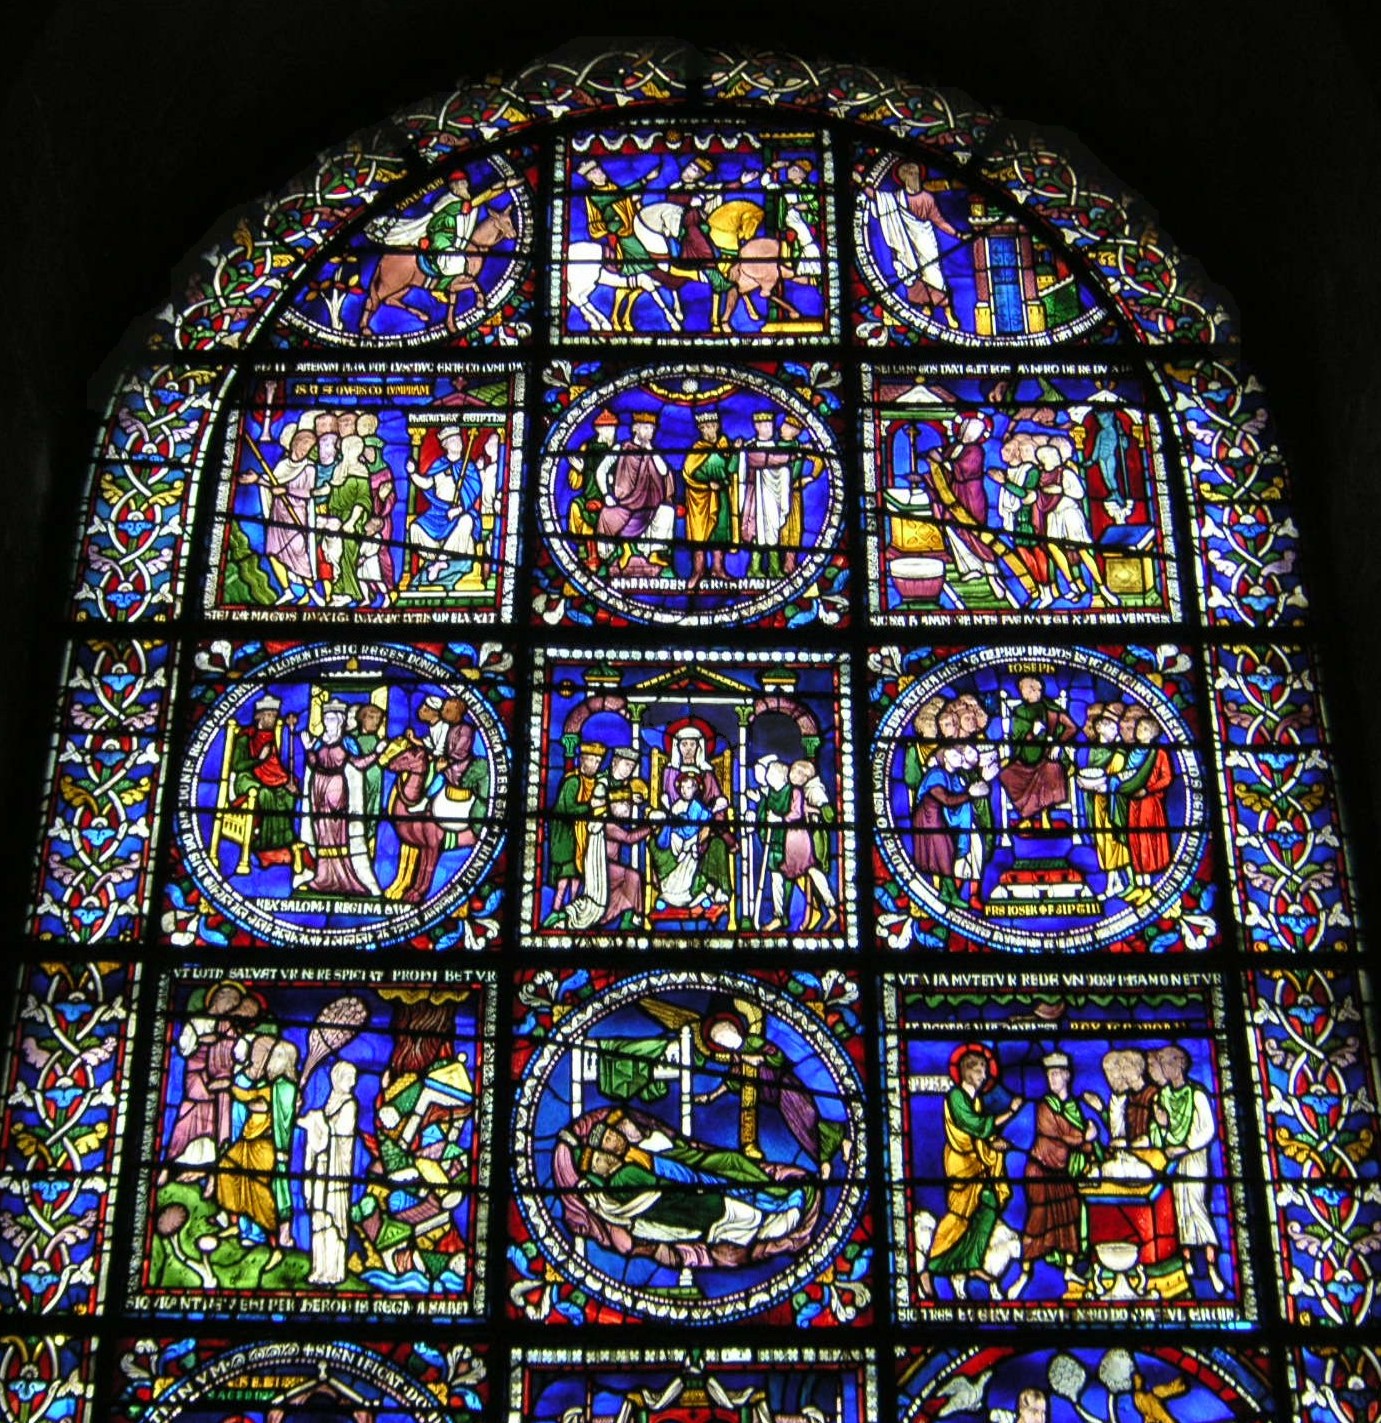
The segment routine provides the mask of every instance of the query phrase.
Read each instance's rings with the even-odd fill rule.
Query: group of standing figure
[[[157,1185],[164,1200],[198,1187],[215,1246],[207,1287],[254,1288],[294,1250],[310,1255],[307,1285],[333,1287],[369,1268],[406,1278],[424,1265],[423,1250],[433,1251],[432,1274],[442,1257],[458,1257],[449,1181],[461,1178],[471,1140],[475,1083],[455,1048],[456,1005],[410,990],[393,993],[387,1052],[370,1046],[353,1061],[345,1050],[368,1029],[370,1010],[363,997],[347,994],[322,1004],[310,1026],[277,1021],[271,1000],[237,982],[223,981],[183,1021],[174,1047],[181,1060],[181,1092],[174,1102]],[[161,1229],[175,1260],[189,1267],[178,1238],[189,1213],[185,1206]],[[218,1252],[221,1241],[238,1242],[240,1254],[231,1262]],[[329,1088],[312,1087],[329,1061]]]
[[[688,724],[672,729],[670,753],[654,795],[641,774],[641,754],[636,748],[585,741],[578,746],[576,765],[559,782],[548,822],[548,880],[554,893],[548,921],[569,928],[642,926],[650,911],[721,919],[734,899],[741,827],[731,817],[731,801],[707,752],[706,734],[698,725]],[[792,900],[797,889],[805,897],[799,928],[822,931],[838,925],[838,897],[832,882],[835,809],[814,761],[803,757],[789,762],[771,754],[761,757],[754,767],[755,786],[745,794],[761,840],[760,868],[752,908],[753,923],[767,933],[782,930],[795,922]]]
[[[242,520],[263,524],[263,560],[274,583],[260,596],[280,604],[335,608],[390,606],[406,588],[452,588],[491,553],[497,513],[501,437],[497,429],[446,424],[435,430],[435,441],[424,438],[422,458],[406,462],[413,495],[405,521],[405,545],[399,548],[393,531],[399,492],[375,412],[344,410],[306,413],[284,425],[275,438],[285,453],[271,466],[252,437],[246,440],[257,465],[239,473],[239,483],[260,490],[257,516],[241,512]]]
[[[1002,743],[988,738],[994,720],[976,694],[938,695],[925,701],[912,719],[917,738],[906,745],[901,772],[913,804],[913,855],[917,869],[934,879],[945,898],[980,909],[984,868],[998,837],[1012,825],[1026,831],[1052,829],[1052,810],[1071,805],[1070,772],[1074,773],[1078,831],[1091,838],[1104,879],[1103,892],[1139,906],[1152,898],[1154,882],[1172,863],[1165,798],[1174,778],[1171,760],[1161,741],[1164,729],[1153,713],[1133,701],[1090,702],[1081,732],[1060,702],[1048,694],[1042,677],[1032,674],[1017,678],[1018,693]],[[994,803],[999,788],[1013,812],[1004,820]]]
[[[291,737],[297,723],[292,713],[280,722],[281,699],[268,692],[254,703],[251,723],[231,729],[230,806],[255,805],[251,844],[258,867],[291,866],[293,891],[306,895],[419,902],[429,895],[443,848],[473,845],[489,804],[489,766],[475,750],[476,729],[459,697],[425,696],[417,712],[421,733],[411,727],[389,739],[386,708],[373,701],[351,703],[319,693],[319,730],[300,732],[301,776],[294,775]],[[398,842],[396,874],[385,888],[375,871],[380,859],[379,827],[387,822]]]
[[[679,577],[672,558],[673,543],[690,547],[689,589],[708,578],[727,586],[731,579],[784,576],[794,573],[804,549],[804,489],[824,468],[824,461],[803,444],[804,422],[790,412],[764,407],[752,414],[753,437],[731,439],[723,432],[721,410],[708,406],[695,410],[696,438],[683,458],[679,481],[658,447],[658,411],[633,410],[629,439],[620,441],[621,417],[607,408],[594,417],[592,437],[569,455],[569,483],[575,494],[567,514],[568,529],[588,568],[609,577]],[[725,559],[746,552],[747,562],[731,571]],[[678,530],[678,504],[685,514]]]
[[[186,1019],[176,1045],[183,1062],[183,1092],[163,1155],[165,1184],[170,1177],[200,1184],[203,1197],[216,1203],[214,1222],[222,1236],[238,1238],[244,1246],[270,1245],[269,1268],[280,1260],[285,1249],[306,1247],[312,1259],[308,1283],[327,1286],[344,1281],[357,1133],[356,1068],[340,1059],[331,1068],[329,1096],[320,1107],[300,1112],[303,1089],[298,1049],[265,1014],[262,1003],[237,985],[226,982],[211,990],[202,1013]],[[309,1240],[295,1239],[290,1164],[295,1150],[300,1151]]]
[[[1042,1058],[1046,1089],[1035,1105],[1034,1133],[1024,1167],[1025,1218],[1018,1238],[1001,1221],[1014,1192],[1006,1171],[1007,1128],[1028,1104],[1016,1096],[1000,1111],[992,1111],[985,1098],[997,1083],[997,1059],[990,1049],[975,1047],[959,1055],[944,1106],[946,1206],[922,1259],[922,1290],[933,1292],[935,1278],[946,1278],[961,1298],[971,1277],[999,1291],[1005,1271],[1019,1260],[1019,1270],[1006,1291],[1006,1299],[1018,1299],[1030,1282],[1035,1265],[1042,1260],[1063,1270],[1068,1285],[1089,1285],[1094,1262],[1085,1192],[1106,1179],[1148,1185],[1164,1174],[1170,1183],[1178,1248],[1186,1274],[1193,1274],[1195,1252],[1203,1251],[1208,1281],[1215,1295],[1226,1291],[1218,1266],[1219,1241],[1208,1202],[1211,1146],[1216,1132],[1212,1102],[1204,1086],[1190,1077],[1191,1055],[1182,1045],[1170,1044],[1157,1048],[1119,1047],[1106,1052],[1101,1062],[1109,1093],[1106,1102],[1090,1091],[1072,1094],[1074,1068],[1067,1053],[1053,1050]],[[1012,1248],[993,1252],[1001,1232]]]
[[[986,582],[993,598],[1014,608],[1049,608],[1058,600],[1082,606],[1115,607],[1120,604],[1094,551],[1101,533],[1110,526],[1126,524],[1139,508],[1131,488],[1131,473],[1139,467],[1126,413],[1096,398],[1092,396],[1083,422],[1066,433],[1025,428],[1011,430],[1000,445],[1001,463],[989,464],[987,450],[994,423],[990,414],[961,415],[955,419],[942,446],[920,459],[916,474],[938,520],[956,584]],[[1038,409],[1037,414],[1047,420],[1051,412]]]

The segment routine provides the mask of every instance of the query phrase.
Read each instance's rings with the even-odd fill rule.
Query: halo
[[[999,1076],[999,1065],[995,1053],[984,1044],[969,1042],[957,1046],[950,1056],[948,1070],[951,1080],[958,1086],[961,1081],[959,1067],[963,1058],[975,1052],[985,1060],[987,1070],[984,1082],[980,1088],[980,1093],[988,1091],[997,1083]]]

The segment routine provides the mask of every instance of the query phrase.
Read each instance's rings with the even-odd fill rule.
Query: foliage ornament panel
[[[50,758],[43,836],[39,846],[36,892],[29,929],[39,938],[77,945],[140,937],[145,927],[152,884],[152,861],[168,754],[168,727],[174,682],[174,652],[168,643],[116,639],[76,643],[68,652],[65,695]]]
[[[62,1335],[41,1336],[0,1336],[0,1415],[9,1423],[86,1423],[93,1417],[94,1368],[90,1341]]]
[[[1288,1319],[1344,1325],[1364,1323],[1378,1314],[1377,1283],[1381,1268],[1381,1168],[1375,1149],[1381,1137],[1381,1089],[1375,1046],[1368,1019],[1374,1010],[1367,976],[1321,969],[1308,971],[1262,970],[1247,980],[1247,1008],[1253,1031],[1251,1045],[1258,1075],[1261,1128],[1266,1145],[1282,1307]]]
[[[21,971],[15,997],[16,1013],[3,1080],[3,1116],[0,1120],[0,1302],[17,1313],[90,1315],[100,1310],[105,1292],[129,1090],[129,1067],[138,969],[111,962],[39,963]]]

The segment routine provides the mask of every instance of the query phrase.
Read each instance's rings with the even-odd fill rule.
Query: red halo
[[[987,1075],[979,1092],[987,1092],[997,1083],[999,1076],[999,1065],[995,1053],[985,1045],[978,1043],[964,1043],[957,1047],[950,1056],[948,1069],[950,1077],[956,1085],[960,1084],[959,1064],[963,1058],[971,1053],[977,1053],[983,1057],[987,1066]]]

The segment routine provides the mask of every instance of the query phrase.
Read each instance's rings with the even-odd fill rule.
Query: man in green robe
[[[1049,810],[1068,801],[1069,790],[1066,769],[1060,758],[1059,747],[1077,736],[1077,727],[1061,706],[1046,694],[1041,676],[1024,674],[1017,681],[1020,700],[1013,709],[1010,724],[1011,756],[998,777],[1021,821],[1049,825]]]
[[[962,1054],[955,1070],[957,1081],[945,1098],[943,1163],[946,1179],[946,1213],[937,1223],[928,1266],[929,1273],[952,1278],[957,1296],[963,1297],[963,1279],[982,1270],[994,1228],[1013,1193],[1004,1168],[1006,1143],[1000,1137],[1001,1128],[1021,1110],[1022,1098],[1015,1098],[1002,1114],[988,1113],[983,1098],[989,1086],[989,1058],[976,1049]]]
[[[251,844],[261,867],[291,864],[293,848],[297,841],[293,819],[299,788],[281,758],[279,716],[282,701],[268,693],[255,702],[250,726],[236,726],[231,755],[231,781],[235,804],[244,804],[253,793],[255,810]],[[293,720],[290,716],[287,729],[291,735]]]
[[[683,1231],[710,1242],[731,1228],[733,1243],[743,1243],[763,1217],[794,1209],[803,1218],[815,1202],[815,1186],[776,1179],[758,1162],[739,1150],[701,1145],[661,1129],[646,1132],[616,1112],[594,1129],[591,1145],[581,1156],[582,1173],[591,1186],[604,1192],[607,1203],[633,1208],[633,1219],[620,1222],[633,1227],[633,1233],[654,1238],[666,1232],[668,1238],[684,1238]]]
[[[788,824],[797,792],[790,782],[790,767],[776,756],[768,756],[760,764],[763,784],[757,801],[756,814],[763,850],[765,874],[769,880],[772,910],[771,921],[763,927],[766,932],[780,929],[789,922],[791,885],[796,878],[797,865],[788,863]],[[762,905],[760,896],[754,914],[755,922],[761,921]],[[809,845],[809,836],[804,836],[805,843]],[[799,869],[804,874],[804,862]],[[803,801],[798,808],[803,812]]]
[[[605,266],[627,279],[654,271],[656,265],[649,250],[635,232],[634,220],[641,209],[641,196],[651,177],[651,172],[627,187],[619,187],[595,159],[586,159],[575,170],[586,181],[588,188],[585,194],[588,230],[592,239],[602,242],[607,252]]]
[[[353,434],[343,440],[343,458],[334,471],[318,507],[340,532],[340,549],[330,601],[335,606],[356,605],[365,601],[357,572],[360,558],[360,540],[373,513],[374,498],[368,470],[363,458],[364,446],[359,437]]]
[[[582,890],[592,802],[607,748],[600,743],[584,742],[579,745],[577,768],[566,775],[559,784],[548,823],[549,868],[548,881],[555,889],[551,913],[557,913]]]

